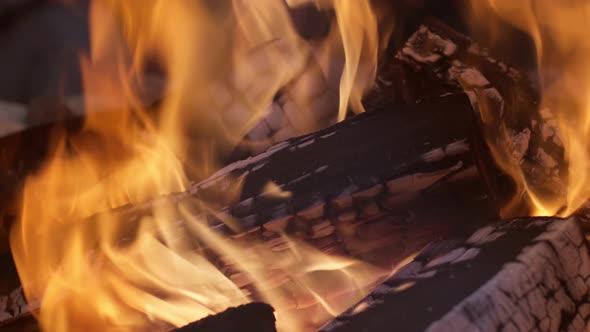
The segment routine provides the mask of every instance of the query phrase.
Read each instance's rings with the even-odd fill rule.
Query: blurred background
[[[72,105],[81,97],[81,83],[79,66],[79,55],[87,52],[89,47],[88,10],[90,0],[1,0],[0,5],[0,137],[36,124],[56,121],[61,116],[62,108],[57,105],[63,105],[65,99]],[[478,33],[470,30],[465,20],[467,0],[371,0],[377,11],[380,19],[387,26],[394,22],[390,46],[391,52],[401,46],[409,34],[413,32],[424,18],[431,16],[444,21],[459,31],[472,35]],[[520,67],[531,66],[534,56],[530,42],[525,36],[518,38],[518,34],[512,33],[514,40],[502,42],[504,46],[514,43],[519,44],[518,48],[506,47],[491,52],[500,58],[509,58],[511,63]],[[293,10],[293,20],[299,31],[306,39],[319,37],[312,34],[322,30],[326,16],[314,15],[314,10]],[[518,54],[501,54],[506,49],[519,49]],[[477,40],[485,45],[485,38],[478,36]]]

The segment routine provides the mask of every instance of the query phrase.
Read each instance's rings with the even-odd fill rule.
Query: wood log
[[[588,328],[590,316],[590,263],[589,248],[580,228],[580,221],[573,217],[565,220],[554,218],[526,218],[507,220],[483,227],[475,232],[460,245],[450,246],[443,255],[440,249],[423,253],[388,279],[363,300],[322,328],[322,332],[367,331],[390,331],[392,327],[401,331],[491,331],[496,330],[519,331],[582,331]]]
[[[437,236],[442,236],[464,231],[475,225],[464,226],[477,215],[490,216],[495,213],[487,204],[485,193],[473,165],[471,111],[464,93],[452,93],[443,97],[437,95],[463,90],[458,85],[429,79],[423,74],[418,76],[422,83],[434,82],[422,98],[400,104],[399,91],[411,91],[405,88],[391,94],[392,71],[389,75],[381,75],[376,91],[379,98],[367,97],[370,112],[314,134],[292,139],[273,147],[259,156],[231,164],[205,181],[194,186],[189,192],[172,195],[172,199],[179,201],[196,197],[212,204],[217,204],[215,208],[240,220],[241,231],[231,230],[217,218],[211,217],[211,226],[237,239],[244,234],[273,243],[270,250],[280,250],[282,243],[274,243],[277,233],[285,230],[303,237],[324,251],[346,253],[382,265],[393,264]],[[121,217],[149,213],[152,203],[140,205],[120,208]],[[281,199],[262,191],[270,180],[291,196]],[[237,178],[245,184],[239,198],[226,196],[228,184],[235,183]]]
[[[241,227],[240,231],[232,230],[213,215],[209,215],[211,227],[229,236],[231,241],[250,241],[254,238],[269,243],[269,251],[285,250],[277,240],[278,233],[283,231],[302,238],[324,252],[347,254],[384,266],[395,264],[433,239],[475,227],[468,222],[478,215],[493,215],[474,166],[469,144],[471,108],[467,97],[461,93],[425,101],[413,108],[381,109],[353,118],[314,134],[289,140],[259,156],[229,165],[207,180],[193,186],[189,192],[171,195],[167,198],[179,202],[196,198],[206,202],[217,203],[216,210],[229,214],[239,220]],[[134,229],[132,217],[150,213],[154,202],[147,202],[141,206],[120,207],[117,212],[126,228]],[[280,198],[262,190],[270,180],[292,195]],[[228,184],[242,181],[244,185],[241,195],[225,201]],[[231,278],[239,272],[225,267],[222,260],[217,265]],[[67,228],[50,236],[61,236],[68,232]],[[93,227],[92,219],[84,224]],[[249,282],[240,285],[248,290]],[[194,211],[202,216],[203,211]],[[449,124],[441,128],[440,123]]]
[[[481,134],[475,142],[478,166],[497,205],[504,208],[504,215],[520,216],[530,214],[532,203],[521,193],[524,189],[519,181],[512,180],[520,174],[509,176],[509,169],[521,169],[529,189],[544,197],[560,197],[564,195],[567,170],[564,149],[557,130],[554,117],[550,110],[540,108],[539,89],[529,76],[504,62],[489,55],[487,50],[439,21],[429,20],[412,35],[402,49],[397,53],[396,58],[405,63],[406,70],[422,80],[409,80],[414,86],[406,90],[420,92],[405,97],[411,99],[424,98],[425,86],[431,86],[430,91],[459,89],[468,94],[476,112]],[[388,88],[381,82],[380,89]]]
[[[180,328],[175,329],[171,332],[276,332],[274,311],[272,307],[263,303],[252,303],[229,309],[221,313],[207,317],[203,319]]]

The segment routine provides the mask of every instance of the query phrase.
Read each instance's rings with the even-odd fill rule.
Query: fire
[[[545,174],[547,178],[555,178],[564,182],[564,190],[557,195],[546,195],[530,183],[530,175],[518,163],[500,162],[500,167],[514,178],[524,194],[533,205],[533,214],[543,216],[568,216],[585,204],[590,197],[590,65],[588,59],[590,52],[590,42],[587,37],[587,32],[590,27],[590,3],[585,1],[513,0],[489,0],[485,1],[471,1],[472,8],[471,17],[476,28],[488,35],[492,41],[500,45],[506,29],[502,29],[489,17],[500,17],[502,21],[528,34],[535,44],[542,95],[540,110],[542,118],[548,119],[542,130],[543,139],[550,137],[557,146],[563,146],[565,153],[564,158],[567,168],[557,174]],[[560,162],[543,155],[537,157],[550,164]],[[496,154],[496,161],[506,159]]]
[[[91,2],[91,54],[82,58],[87,116],[83,129],[75,134],[56,134],[53,155],[40,171],[26,180],[20,219],[10,234],[12,250],[28,300],[42,303],[37,316],[44,331],[166,330],[252,300],[252,295],[239,287],[251,282],[260,298],[276,308],[281,331],[303,331],[318,325],[360,299],[382,272],[360,261],[324,254],[283,234],[286,251],[275,254],[262,244],[233,242],[207,228],[207,222],[193,212],[204,203],[187,199],[178,206],[165,196],[158,198],[147,213],[134,214],[111,210],[129,204],[140,210],[143,203],[158,196],[187,190],[191,180],[201,179],[217,167],[216,157],[230,149],[264,114],[277,92],[305,68],[312,53],[309,45],[299,37],[292,26],[285,2],[278,0],[188,1],[178,0],[105,0]],[[360,0],[323,1],[318,6],[334,8],[338,27],[327,42],[330,48],[345,55],[340,84],[340,120],[348,107],[361,112],[360,98],[374,76],[378,46],[376,21],[368,1]],[[166,76],[156,105],[147,106],[142,94],[152,67]],[[240,274],[230,277],[209,259],[216,256]],[[105,109],[105,105],[118,105],[113,109]]]

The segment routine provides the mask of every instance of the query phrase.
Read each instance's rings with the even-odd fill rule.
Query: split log
[[[443,255],[436,249],[436,255],[426,252],[401,269],[372,292],[369,296],[322,328],[322,332],[368,331],[390,331],[392,327],[401,331],[565,331],[582,331],[587,329],[590,318],[590,264],[589,247],[581,231],[579,221],[573,217],[565,220],[554,218],[526,218],[502,221],[479,229],[460,245],[449,248]]]
[[[229,309],[216,315],[210,316],[189,325],[174,330],[171,332],[276,332],[275,323],[274,311],[272,307],[263,303],[252,303]]]

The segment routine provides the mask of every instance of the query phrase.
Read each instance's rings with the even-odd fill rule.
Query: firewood
[[[252,303],[229,309],[219,314],[207,317],[203,319],[180,328],[175,329],[171,332],[276,332],[274,311],[272,307],[263,303]]]
[[[384,282],[363,300],[322,328],[322,332],[367,331],[390,331],[392,326],[401,331],[484,331],[501,330],[522,331],[535,330],[542,331],[587,330],[590,315],[590,264],[589,247],[581,231],[579,221],[573,217],[565,220],[554,218],[526,218],[506,220],[480,228],[460,244],[452,246],[445,251],[437,250],[423,253]]]
[[[268,242],[269,251],[278,251],[286,249],[277,236],[284,231],[304,239],[323,252],[353,255],[374,263],[386,266],[402,259],[435,238],[462,230],[475,215],[494,215],[485,198],[485,190],[478,179],[470,151],[471,109],[467,97],[460,93],[423,102],[414,108],[376,110],[345,121],[317,133],[289,140],[259,156],[229,165],[207,180],[193,186],[189,192],[168,196],[176,203],[197,197],[219,210],[239,220],[241,230],[232,230],[214,216],[210,220],[211,227],[230,236],[229,240],[247,242],[253,240]],[[133,225],[132,216],[148,213],[157,200],[138,206],[121,207],[116,213],[122,222]],[[221,201],[229,184],[241,177],[244,185],[240,196],[231,200]],[[290,194],[281,198],[261,191],[270,180]],[[234,280],[239,272],[228,269],[226,275]],[[246,279],[241,286],[251,287]],[[83,224],[92,228],[92,220]],[[224,262],[220,261],[220,269],[224,269]],[[456,208],[460,204],[465,204],[464,208]],[[202,216],[203,211],[194,211]],[[441,128],[440,123],[448,124]]]
[[[504,62],[489,55],[486,49],[442,23],[431,19],[420,27],[418,31],[411,36],[403,48],[395,56],[405,64],[405,70],[421,80],[410,80],[415,86],[405,90],[419,92],[413,94],[408,91],[408,99],[424,98],[424,86],[429,86],[431,91],[456,89],[466,91],[476,111],[480,134],[475,142],[478,165],[492,195],[499,207],[509,206],[506,212],[512,215],[530,215],[531,203],[525,199],[520,200],[522,188],[517,187],[515,181],[504,173],[505,169],[496,165],[511,165],[515,168],[521,167],[530,188],[546,197],[559,197],[565,191],[565,170],[567,166],[563,146],[556,128],[554,116],[549,109],[540,109],[540,98],[538,88],[526,74]],[[388,80],[380,79],[377,84],[383,89],[387,87],[381,82]],[[489,150],[496,150],[494,157]]]

